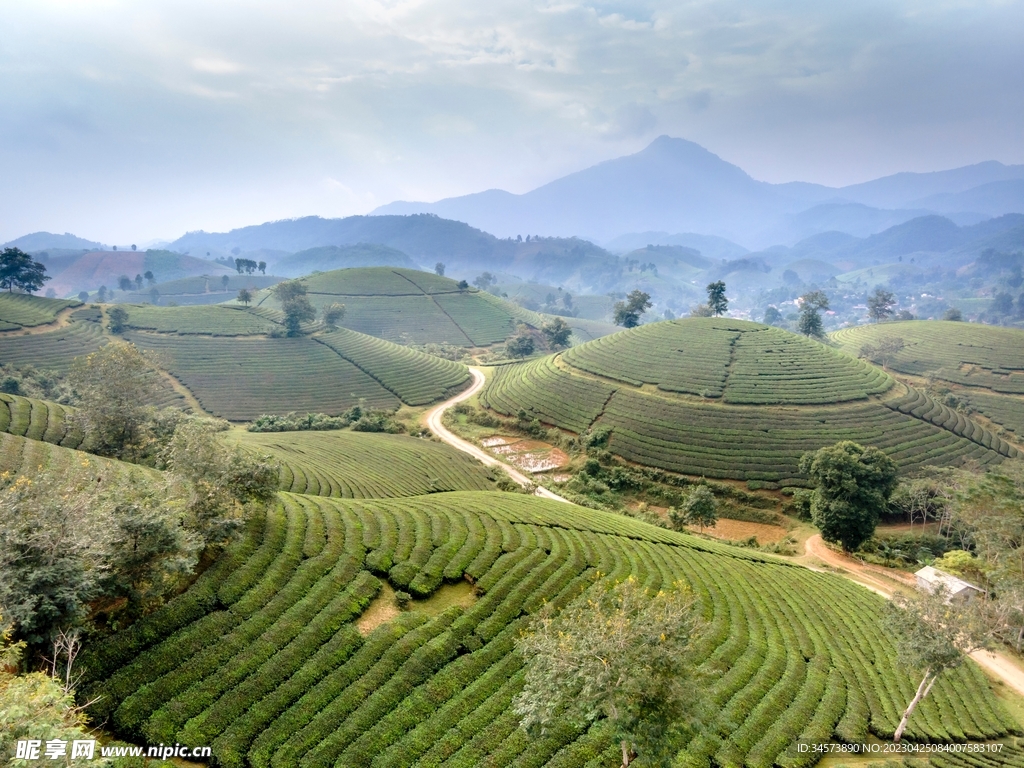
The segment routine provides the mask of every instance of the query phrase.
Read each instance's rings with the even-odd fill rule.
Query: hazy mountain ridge
[[[944,194],[935,202],[964,225],[987,215],[1024,211],[1018,186],[1011,182],[1024,180],[1024,165],[1008,166],[992,161],[957,169],[928,173],[903,173],[837,189],[799,181],[775,185],[760,181],[691,141],[662,136],[636,154],[604,162],[553,181],[519,196],[498,189],[429,203],[399,201],[377,208],[373,214],[429,213],[469,223],[500,236],[523,234],[574,235],[606,243],[628,234],[647,231],[694,232],[727,238],[750,248],[763,248],[775,243],[792,244],[814,233],[834,229],[864,236],[933,211],[919,202]]]

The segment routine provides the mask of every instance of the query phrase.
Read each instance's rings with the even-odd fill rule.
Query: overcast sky
[[[496,187],[519,193],[602,160],[638,151],[660,133],[694,140],[762,180],[848,184],[903,170],[937,170],[991,159],[1024,164],[1024,3],[930,0],[747,2],[705,0],[595,3],[554,0],[312,0],[284,2],[153,0],[144,1],[0,2],[0,241],[45,229],[122,244],[309,214],[340,216],[363,213],[394,199],[431,200]]]

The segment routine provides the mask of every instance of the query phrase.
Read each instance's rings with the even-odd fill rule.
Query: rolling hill
[[[168,281],[193,276],[206,275],[218,277],[223,274],[233,274],[233,270],[221,264],[203,259],[163,250],[144,251],[98,251],[86,252],[59,271],[53,274],[47,288],[53,289],[60,296],[75,294],[81,291],[93,291],[104,285],[109,289],[116,289],[121,274],[133,279],[137,274],[143,275],[148,271],[152,272],[157,281]]]
[[[926,464],[951,464],[969,458],[986,464],[1019,455],[1015,448],[964,416],[895,381],[878,368],[818,343],[768,326],[731,319],[689,319],[642,326],[575,347],[561,354],[498,370],[481,395],[481,403],[507,416],[524,410],[541,421],[578,433],[602,434],[612,452],[631,461],[692,475],[796,485],[802,484],[797,467],[801,454],[845,438],[884,449],[904,471]]]
[[[78,300],[63,300],[43,298],[27,294],[17,294],[5,292],[0,294],[0,332],[17,330],[45,325],[54,322],[61,311],[82,305]]]
[[[228,274],[224,273],[216,276],[203,275],[155,283],[153,286],[144,286],[141,290],[126,292],[117,291],[107,299],[113,303],[127,303],[134,304],[153,303],[152,288],[156,289],[158,293],[156,303],[165,306],[172,304],[178,305],[215,304],[233,300],[237,297],[239,290],[244,288],[254,292],[271,286],[281,281],[282,277],[258,274],[250,275]]]
[[[878,629],[883,599],[842,579],[617,516],[516,494],[457,492],[383,502],[339,500],[287,493],[184,593],[82,657],[94,713],[124,737],[152,743],[211,744],[218,764],[228,766],[548,765],[568,767],[613,764],[619,747],[600,722],[581,730],[560,725],[532,740],[521,730],[509,704],[522,685],[522,661],[512,648],[527,619],[544,605],[563,606],[603,579],[634,577],[652,590],[680,579],[695,591],[709,629],[697,652],[709,677],[706,691],[714,725],[687,745],[687,758],[700,764],[808,766],[818,757],[797,752],[796,742],[823,742],[836,734],[848,742],[890,737],[917,680],[897,661],[892,639]],[[910,724],[910,739],[990,739],[1018,730],[973,663],[943,675]],[[417,598],[405,613],[393,610],[392,589],[405,589]],[[452,590],[465,597],[431,608]],[[473,581],[473,597],[454,585]],[[362,622],[370,613],[386,620]]]
[[[953,404],[963,403],[1014,434],[1014,441],[1020,444],[1024,438],[1024,331],[972,323],[940,321],[913,321],[909,322],[875,324],[840,330],[832,334],[832,339],[851,355],[859,354],[865,345],[877,345],[885,337],[896,337],[903,340],[905,348],[884,361],[891,370],[928,380],[937,380],[955,388]]]
[[[347,328],[400,343],[445,343],[467,347],[481,347],[503,342],[513,331],[519,321],[539,327],[545,318],[471,287],[460,291],[456,280],[421,271],[377,267],[339,270],[311,275],[303,280],[308,289],[310,302],[318,308],[334,303],[344,304],[347,312],[341,323]],[[581,339],[586,340],[613,331],[614,327],[598,322],[566,318]],[[278,308],[273,292],[264,292],[257,302],[261,308]]]
[[[380,266],[405,268],[415,270],[419,267],[408,255],[394,248],[382,245],[360,243],[350,246],[328,245],[307,249],[278,260],[273,263],[274,272],[290,277],[298,277],[318,271],[328,271],[345,268]]]

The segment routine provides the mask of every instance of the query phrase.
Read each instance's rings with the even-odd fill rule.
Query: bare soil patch
[[[494,455],[500,456],[516,467],[532,474],[559,468],[569,464],[569,457],[565,452],[545,442],[504,435],[492,435],[482,439],[481,444]]]
[[[788,532],[785,528],[776,525],[719,518],[714,527],[704,527],[703,533],[722,540],[740,541],[755,537],[759,545],[774,543],[783,540]],[[689,529],[695,532],[699,531],[698,527],[690,525]]]

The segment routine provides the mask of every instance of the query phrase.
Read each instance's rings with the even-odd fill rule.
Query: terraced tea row
[[[157,354],[167,369],[193,393],[206,411],[231,420],[251,420],[264,413],[319,412],[338,414],[363,401],[366,407],[392,409],[399,407],[400,400],[374,379],[327,347],[308,338],[224,338],[131,332],[125,336],[140,348]]]
[[[254,433],[234,431],[224,436],[228,441],[272,456],[281,463],[281,489],[293,492],[345,498],[384,498],[419,495],[444,491],[493,489],[494,482],[486,469],[472,458],[446,445],[407,436],[340,431],[314,432]]]
[[[885,361],[894,370],[913,375],[929,376],[963,385],[988,388],[996,392],[1024,394],[1024,331],[972,323],[939,321],[911,321],[860,326],[835,332],[830,337],[849,353],[856,356],[865,345],[877,345],[884,337],[900,337],[905,343],[904,349]]]
[[[116,488],[127,475],[145,476],[156,471],[101,457],[42,441],[0,432],[0,485],[6,484],[21,474],[31,479],[50,469],[54,470],[58,475],[72,477],[82,466],[94,466],[97,470],[97,476],[109,485]]]
[[[971,420],[914,391],[906,397],[833,404],[756,407],[711,402],[649,391],[582,372],[556,356],[497,369],[480,397],[482,405],[511,416],[523,411],[543,422],[578,433],[605,428],[610,429],[609,449],[627,460],[692,475],[720,478],[804,484],[797,469],[801,453],[847,439],[884,449],[905,472],[927,464],[948,465],[970,459],[986,465],[1019,455],[1015,448]],[[719,344],[736,350],[728,381],[753,377],[758,366],[749,360],[735,337],[718,333]],[[685,323],[656,323],[677,334],[686,342],[689,325]],[[605,338],[561,355],[567,359],[590,348],[610,346]],[[647,339],[639,330],[618,335]],[[849,371],[848,358],[840,357],[840,365]],[[825,360],[836,353],[824,349]],[[694,367],[706,366],[707,356]],[[623,354],[636,345],[622,346]],[[894,383],[886,376],[887,389]]]
[[[0,359],[4,364],[22,367],[30,365],[40,369],[65,370],[69,368],[74,358],[94,351],[107,342],[99,323],[79,318],[90,310],[79,310],[73,313],[71,322],[65,327],[46,332],[27,335],[0,335]]]
[[[574,368],[637,387],[651,383],[663,391],[691,394],[737,404],[826,404],[858,400],[887,391],[893,383],[889,377],[869,364],[838,353],[821,344],[773,327],[737,320],[714,318],[689,319],[655,323],[627,333],[619,333],[567,350],[562,358]]]
[[[51,299],[39,297],[28,294],[17,294],[9,292],[0,292],[0,331],[9,331],[42,325],[53,322],[61,311],[70,307],[80,306],[81,302],[74,300]]]
[[[466,386],[470,378],[469,370],[464,365],[425,354],[370,336],[345,329],[340,329],[316,337],[317,341],[329,347],[345,359],[375,379],[385,388],[409,405],[424,405],[445,399]]]
[[[240,307],[207,306],[161,307],[146,305],[122,305],[128,314],[126,325],[131,328],[165,333],[225,336],[239,336],[267,334],[279,329],[279,325]]]
[[[186,592],[86,655],[83,664],[92,678],[86,695],[102,697],[93,709],[123,735],[153,743],[212,744],[216,761],[225,766],[253,766],[602,765],[615,760],[617,748],[599,724],[582,732],[560,726],[539,739],[526,738],[509,707],[522,682],[521,659],[512,650],[527,617],[548,603],[561,607],[601,580],[634,576],[653,590],[681,579],[692,586],[710,628],[698,651],[711,677],[706,692],[716,719],[687,749],[692,759],[725,765],[804,766],[817,758],[796,751],[796,741],[821,742],[835,734],[853,741],[890,736],[917,681],[897,664],[892,640],[878,629],[882,599],[844,580],[644,525],[634,520],[513,494],[457,493],[386,502],[345,502],[288,494]],[[911,738],[936,740],[993,739],[1018,728],[989,690],[983,674],[972,663],[941,678],[910,723]],[[412,610],[362,636],[351,624],[386,580],[421,597],[465,576],[475,581],[479,599],[468,608],[453,607],[432,618]]]
[[[82,431],[69,424],[66,418],[73,409],[54,402],[0,393],[0,432],[42,441],[69,448],[78,448],[83,439]]]

